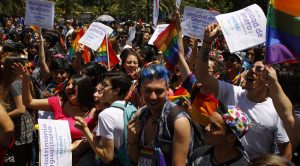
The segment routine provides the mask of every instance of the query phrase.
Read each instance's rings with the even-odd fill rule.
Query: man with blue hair
[[[169,74],[167,69],[163,65],[157,64],[153,64],[141,70],[139,82],[141,94],[146,104],[146,106],[140,109],[137,114],[136,118],[130,121],[128,125],[128,148],[129,154],[132,160],[139,165],[155,165],[163,163],[167,165],[186,165],[187,157],[192,146],[193,138],[193,131],[190,123],[188,114],[184,111],[181,111],[178,115],[173,113],[177,111],[175,108],[177,106],[167,99],[169,84]]]

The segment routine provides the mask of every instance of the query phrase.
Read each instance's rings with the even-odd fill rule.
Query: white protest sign
[[[153,34],[148,43],[148,44],[153,45],[155,44],[153,44],[155,40],[156,40],[160,33],[164,31],[167,27],[169,24],[160,24],[159,26],[158,24]]]
[[[81,38],[78,42],[94,50],[94,51],[98,51],[97,50],[101,44],[104,39],[104,38],[106,34],[109,35],[113,32],[113,29],[101,23],[97,22],[93,22],[90,26],[89,28]]]
[[[68,166],[72,165],[72,161],[71,140],[69,125],[68,121],[62,120],[54,120],[42,119],[38,119],[39,128],[39,132],[40,158],[40,165],[43,166],[49,165],[54,166]]]
[[[226,40],[228,46],[231,53],[239,51],[261,44],[265,42],[266,38],[266,24],[267,20],[265,15],[261,8],[258,5],[254,4],[243,9],[231,13],[215,16],[218,22],[221,27],[223,34]]]
[[[136,25],[132,27],[129,31],[129,36],[127,42],[127,44],[131,43],[135,38],[136,32]]]
[[[36,0],[27,0],[26,3],[25,21],[25,25],[33,25],[38,26],[42,28],[45,28],[50,30],[53,29],[54,21],[54,8],[55,2],[44,1]]]
[[[182,25],[183,35],[189,36],[191,37],[195,37],[202,40],[205,27],[211,23],[216,22],[215,16],[219,14],[218,12],[212,11],[207,10],[193,7],[185,6],[184,11],[183,19],[182,21]]]
[[[158,21],[159,11],[159,0],[154,0],[153,3],[153,25],[156,27]]]

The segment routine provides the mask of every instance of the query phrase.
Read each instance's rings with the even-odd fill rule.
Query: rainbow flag
[[[96,57],[95,58],[95,62],[103,62],[109,66],[113,66],[119,63],[119,60],[114,51],[112,48],[111,44],[107,38],[107,36],[106,35],[104,39],[98,50],[98,53]]]
[[[34,25],[30,25],[30,29],[31,29],[36,33],[38,33],[39,29],[39,27]]]
[[[171,23],[163,32],[159,34],[157,38],[154,42],[154,44],[161,52],[162,50],[164,57],[165,55],[166,60],[169,64],[173,66],[177,65],[178,59],[179,59],[178,46],[178,41],[177,43],[178,36],[176,28],[176,25],[173,23]]]
[[[300,41],[300,4],[298,0],[270,0],[268,12],[267,33],[266,50],[266,54],[265,61],[269,64],[273,64],[293,60],[300,60],[300,49],[299,45]]]
[[[83,55],[84,62],[85,64],[90,62],[90,57],[91,59],[90,54],[88,47],[84,46]]]
[[[169,96],[168,99],[173,102],[176,103],[179,99],[183,98],[191,100],[190,99],[190,95],[189,93],[185,88],[181,87],[179,88],[175,91],[175,92],[173,96]]]
[[[78,48],[79,50],[79,44],[78,42],[80,39],[84,34],[84,30],[81,28],[77,35],[72,44],[72,46],[69,51],[68,58],[70,62],[71,58],[75,56],[75,53]]]

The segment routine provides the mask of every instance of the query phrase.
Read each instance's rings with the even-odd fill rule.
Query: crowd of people
[[[108,39],[120,62],[113,67],[103,62],[95,62],[98,52],[88,48],[89,62],[85,58],[83,45],[76,50],[71,46],[81,29],[87,30],[88,26],[74,20],[66,20],[62,26],[55,22],[54,30],[39,29],[33,26],[26,26],[21,18],[7,17],[1,20],[0,35],[0,56],[1,62],[0,83],[0,165],[7,164],[13,159],[16,166],[36,165],[39,161],[38,132],[35,127],[38,118],[48,118],[68,121],[72,140],[72,165],[84,166],[103,165],[208,165],[252,166],[269,165],[287,166],[300,164],[299,153],[300,138],[297,134],[299,127],[300,79],[298,63],[285,63],[272,65],[264,64],[265,48],[263,44],[240,52],[230,53],[228,47],[218,24],[214,23],[206,26],[203,41],[182,34],[179,11],[174,11],[168,23],[176,25],[178,65],[170,65],[165,59],[162,51],[148,43],[155,29],[152,25],[131,21],[121,22],[101,22],[114,29]],[[136,27],[134,39],[129,41],[129,32]],[[43,116],[46,111],[49,117]]]

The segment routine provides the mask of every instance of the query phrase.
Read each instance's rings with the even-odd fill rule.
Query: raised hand
[[[29,72],[27,68],[20,63],[14,63],[12,67],[13,68],[13,72],[18,75],[22,78],[29,77]]]
[[[75,127],[80,130],[83,131],[87,128],[88,128],[86,123],[82,117],[76,116],[75,119],[75,123],[74,127]]]
[[[215,23],[208,25],[205,29],[204,33],[204,37],[203,42],[206,43],[212,43],[212,42],[218,35],[220,31],[221,33],[220,26],[216,23]]]
[[[275,82],[278,81],[277,74],[276,75],[276,70],[272,67],[268,65],[265,66],[266,78],[267,84],[270,84]]]
[[[173,13],[173,17],[175,24],[176,22],[176,27],[177,31],[181,31],[181,27],[180,14],[178,9],[174,9]]]

